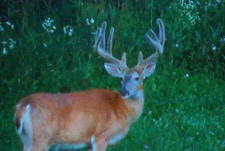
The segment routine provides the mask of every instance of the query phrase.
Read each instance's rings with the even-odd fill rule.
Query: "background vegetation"
[[[36,92],[47,92],[51,93],[66,92],[96,88],[103,88],[115,90],[119,90],[120,86],[119,80],[109,76],[103,68],[103,60],[93,51],[94,33],[103,20],[107,21],[109,26],[115,26],[114,47],[114,53],[118,58],[125,50],[128,54],[128,63],[131,67],[136,64],[138,51],[142,50],[146,57],[154,52],[144,38],[144,34],[150,27],[157,31],[156,18],[162,18],[165,24],[167,39],[163,56],[159,59],[155,73],[145,81],[145,106],[143,115],[131,128],[128,136],[119,143],[108,150],[139,151],[145,150],[158,151],[215,151],[225,150],[225,50],[225,1],[219,0],[200,0],[196,1],[186,0],[166,0],[162,1],[150,0],[137,0],[133,1],[125,0],[47,0],[0,0],[0,106],[0,150],[17,151],[21,149],[21,143],[15,132],[13,121],[13,113],[16,102],[25,95]]]

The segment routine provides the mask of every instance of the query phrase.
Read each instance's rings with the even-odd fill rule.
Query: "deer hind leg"
[[[18,105],[17,108],[18,108],[18,112],[22,111],[20,112],[22,113],[18,113],[19,115],[20,116],[16,117],[15,121],[17,124],[17,130],[16,128],[17,133],[20,137],[22,141],[23,145],[23,151],[30,151],[32,144],[32,131],[30,117],[30,112],[31,108],[30,105],[27,105],[27,106],[23,108],[23,107],[20,106],[22,105]]]
[[[52,144],[51,140],[47,137],[45,136],[47,135],[42,135],[42,132],[41,134],[39,133],[34,133],[33,136],[32,141],[32,145],[30,151],[48,151],[52,145]]]
[[[46,144],[42,144],[36,143],[35,145],[34,143],[29,151],[48,151],[49,149],[48,145]]]
[[[17,106],[18,110],[18,116],[16,116],[15,122],[17,123],[17,127],[16,129],[17,133],[21,139],[23,144],[23,151],[46,151],[48,147],[48,144],[43,141],[45,139],[39,139],[40,141],[34,139],[34,137],[32,129],[32,125],[30,115],[32,109],[30,105],[29,104],[23,107],[20,105]]]

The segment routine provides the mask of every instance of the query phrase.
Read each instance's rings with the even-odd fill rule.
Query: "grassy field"
[[[144,112],[140,119],[132,126],[127,137],[114,146],[107,150],[112,151],[220,151],[225,150],[225,21],[225,2],[209,0],[196,2],[175,0],[171,1],[161,1],[147,0],[130,2],[125,0],[115,1],[92,0],[88,1],[80,0],[67,0],[63,1],[57,0],[37,0],[21,1],[9,0],[0,2],[0,103],[0,150],[17,151],[21,150],[21,142],[16,134],[13,121],[13,114],[16,103],[19,99],[28,94],[38,92],[47,92],[51,93],[68,92],[98,88],[120,90],[120,80],[109,76],[104,69],[102,60],[93,49],[95,30],[104,20],[108,22],[108,27],[115,26],[113,49],[115,56],[120,57],[123,51],[127,51],[128,66],[134,66],[137,62],[138,51],[142,50],[145,57],[155,52],[152,48],[143,37],[150,27],[157,31],[156,19],[160,17],[164,21],[167,39],[163,56],[158,61],[155,73],[149,78],[144,81],[145,101]]]

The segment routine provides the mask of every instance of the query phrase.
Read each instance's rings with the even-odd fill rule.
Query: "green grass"
[[[21,150],[21,142],[16,134],[13,122],[13,114],[16,103],[19,99],[28,94],[38,92],[48,92],[52,93],[67,92],[97,88],[104,88],[114,90],[120,90],[120,80],[109,76],[104,69],[103,65],[104,61],[93,51],[94,37],[92,33],[103,20],[108,21],[108,27],[115,26],[115,33],[113,45],[115,56],[120,57],[123,51],[127,51],[128,65],[132,66],[136,64],[138,51],[142,50],[145,57],[154,52],[144,38],[144,34],[150,28],[157,30],[156,18],[161,17],[165,23],[167,40],[164,54],[158,61],[155,73],[144,82],[145,100],[144,112],[140,119],[131,127],[128,136],[114,146],[107,150],[112,151],[140,151],[144,150],[157,151],[219,151],[225,150],[225,107],[224,103],[225,99],[225,32],[224,28],[225,22],[225,3],[217,1],[199,1],[199,4],[176,1],[166,1],[158,2],[151,0],[129,2],[125,1],[90,1],[74,0],[61,2],[56,0],[52,3],[40,0],[40,2],[33,0],[21,3],[13,0],[0,2],[1,8],[0,26],[5,30],[0,32],[0,42],[7,41],[7,44],[0,44],[0,140],[0,150],[16,151]],[[49,17],[54,20],[53,24],[57,27],[54,33],[47,33],[42,27],[42,23]],[[73,29],[73,35],[69,36],[64,33],[62,28],[69,24]],[[88,26],[86,22],[87,18],[94,18],[95,22]],[[14,48],[9,49],[10,37],[15,41]],[[15,26],[14,30],[7,24],[8,20]],[[2,51],[5,47],[9,51],[5,56]],[[188,14],[192,14],[193,20],[189,18]],[[186,7],[196,5],[193,7]]]

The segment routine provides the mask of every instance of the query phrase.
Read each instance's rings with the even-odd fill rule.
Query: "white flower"
[[[15,44],[16,44],[16,40],[15,42],[12,38],[9,38],[9,43],[8,47],[11,49],[13,49]]]
[[[0,31],[4,31],[4,29],[2,25],[1,26],[1,21],[0,24]]]
[[[14,29],[14,25],[10,22],[8,21],[4,23],[10,27],[12,28],[10,29]]]
[[[187,72],[184,77],[187,78],[189,77],[189,74]]]
[[[181,20],[182,24],[194,26],[200,19],[200,15],[198,14],[200,14],[198,10],[198,8],[200,4],[199,2],[195,2],[192,0],[181,0],[177,3],[174,3],[169,6],[171,8],[176,8],[181,16],[183,16],[180,18],[182,18]]]
[[[10,42],[15,44],[17,42],[15,41],[11,38],[9,38],[9,40]]]
[[[11,28],[12,29],[14,29],[14,25],[12,23]]]
[[[5,25],[11,26],[11,22],[8,21],[4,23],[7,24]]]
[[[221,43],[225,42],[225,37],[221,37],[223,38],[219,38],[221,39],[219,40]]]
[[[48,47],[46,43],[43,43],[43,45],[46,49]]]
[[[90,20],[91,25],[92,24],[94,23],[94,19],[92,17]]]
[[[50,18],[49,18],[45,19],[45,20],[42,24],[42,26],[46,32],[51,33],[55,33],[53,32],[57,29],[55,25],[53,25],[54,21],[54,20]]]
[[[2,47],[3,45],[2,53],[3,55],[7,55],[8,51],[8,47],[9,49],[13,49],[16,43],[16,41],[15,41],[11,38],[10,38],[6,41],[2,41]]]
[[[14,47],[13,43],[12,45],[11,43],[9,46],[10,49],[13,49]]]
[[[89,19],[90,18],[86,18],[86,22],[88,26],[92,24],[94,24],[94,22],[95,22],[93,18]]]
[[[2,41],[2,44],[3,46],[7,44],[7,41]]]
[[[2,54],[4,55],[8,55],[6,54],[8,53],[7,48],[4,47],[2,50]]]
[[[211,49],[212,47],[212,51],[216,51],[216,45],[212,44]]]
[[[89,19],[87,17],[86,21],[87,25],[90,25]]]
[[[178,48],[179,46],[178,42],[177,44],[176,42],[175,47]]]
[[[149,145],[145,144],[144,147],[146,150],[149,150]]]
[[[63,27],[63,31],[65,35],[72,36],[73,32],[73,28],[69,25]]]

